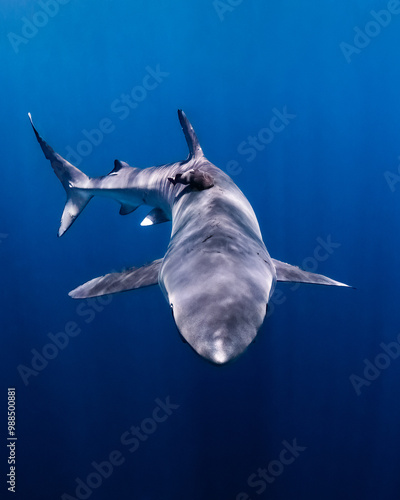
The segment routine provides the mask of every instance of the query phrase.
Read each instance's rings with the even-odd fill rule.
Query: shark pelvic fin
[[[75,299],[81,299],[123,292],[141,288],[158,284],[158,278],[159,272],[163,259],[158,259],[149,264],[143,266],[139,268],[134,268],[118,273],[112,273],[93,279],[71,291],[68,295]]]
[[[137,209],[138,207],[139,206],[122,203],[121,206],[119,213],[121,215],[127,215],[131,213]]]
[[[189,154],[188,161],[194,157],[198,157],[205,156],[200,145],[196,134],[191,124],[182,110],[178,110],[178,117],[184,133],[189,150]]]
[[[349,285],[333,280],[325,276],[305,271],[295,266],[279,261],[275,259],[272,259],[274,265],[276,269],[277,279],[278,282],[293,282],[314,284],[323,285],[327,285],[349,287]]]
[[[143,226],[147,226],[154,225],[170,221],[170,219],[162,209],[158,207],[152,209],[147,216],[143,220],[140,225]]]
[[[64,187],[67,195],[67,201],[62,216],[58,236],[62,236],[74,222],[93,196],[87,193],[84,189],[78,189],[77,186],[84,188],[89,179],[86,175],[53,150],[42,138],[37,131],[32,120],[30,112],[28,116],[36,137],[46,158],[50,160],[52,168]]]

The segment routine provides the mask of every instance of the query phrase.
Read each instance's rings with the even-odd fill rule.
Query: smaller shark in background
[[[41,137],[29,117],[38,142],[65,190],[67,198],[58,235],[63,236],[94,195],[111,198],[120,203],[120,215],[129,214],[144,204],[154,207],[141,224],[149,225],[172,221],[172,233],[165,257],[144,266],[95,278],[70,292],[71,298],[80,299],[122,292],[158,284],[171,308],[176,325],[183,338],[200,356],[217,365],[222,365],[238,357],[255,338],[265,318],[267,307],[277,281],[307,283],[348,287],[325,276],[304,271],[299,268],[271,258],[263,241],[257,218],[248,200],[228,175],[207,160],[192,126],[183,111],[179,110],[178,115],[189,149],[189,156],[184,161],[142,169],[131,166],[116,159],[112,171],[106,176],[90,178],[54,151]]]

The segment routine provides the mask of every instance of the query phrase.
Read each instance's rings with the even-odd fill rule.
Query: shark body
[[[324,276],[308,272],[271,258],[264,243],[256,216],[248,200],[228,175],[206,159],[193,128],[183,112],[179,110],[178,115],[189,149],[189,157],[184,161],[143,169],[131,167],[126,163],[116,160],[112,171],[106,176],[95,178],[88,177],[58,154],[42,139],[31,121],[37,139],[47,159],[66,190],[67,200],[61,221],[59,236],[63,235],[76,219],[93,196],[109,197],[121,204],[121,215],[129,214],[142,204],[154,207],[141,225],[148,225],[172,221],[171,237],[165,256],[145,266],[96,278],[78,287],[69,294],[72,298],[85,298],[126,291],[158,284],[171,308],[176,325],[183,338],[201,356],[214,364],[222,365],[238,357],[255,338],[265,318],[268,303],[277,281],[286,281],[341,286],[348,286]]]

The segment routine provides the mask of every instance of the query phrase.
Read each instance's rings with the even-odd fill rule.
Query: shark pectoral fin
[[[157,207],[157,208],[152,209],[149,213],[141,223],[141,226],[148,226],[162,223],[170,221],[170,219],[167,215],[162,209]]]
[[[279,261],[275,259],[272,259],[276,269],[277,279],[278,282],[293,282],[314,284],[323,285],[327,285],[349,287],[349,285],[333,280],[325,276],[305,271],[295,266]]]
[[[163,259],[159,259],[149,264],[143,266],[139,268],[133,268],[123,272],[117,273],[112,273],[93,279],[71,291],[68,295],[75,299],[80,299],[94,297],[122,292],[141,288],[158,284],[158,275]]]

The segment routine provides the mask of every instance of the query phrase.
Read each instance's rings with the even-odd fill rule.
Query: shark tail
[[[93,196],[85,189],[88,185],[90,178],[53,150],[42,138],[37,131],[32,121],[30,112],[28,115],[36,137],[46,158],[50,160],[52,168],[64,187],[67,195],[67,199],[62,216],[58,236],[61,237],[69,228],[86,206]]]

